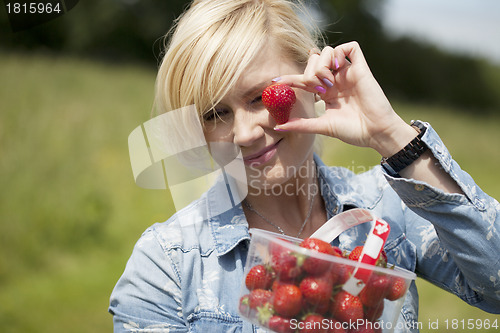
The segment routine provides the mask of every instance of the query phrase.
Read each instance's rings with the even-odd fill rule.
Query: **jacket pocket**
[[[403,233],[396,238],[385,244],[384,249],[387,255],[389,265],[393,264],[406,270],[414,272],[416,268],[416,248],[414,244],[409,241],[404,233]]]

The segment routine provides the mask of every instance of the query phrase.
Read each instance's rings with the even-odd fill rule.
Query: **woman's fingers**
[[[314,54],[310,55],[303,77],[304,83],[309,87],[314,87],[315,92],[322,94],[326,93],[326,88],[329,88],[322,79],[322,77],[318,75],[318,70],[325,67],[322,66],[324,61],[321,54]]]
[[[339,67],[339,62],[335,60],[335,49],[329,46],[324,48],[321,52],[317,49],[311,49],[309,52],[309,57],[307,65],[302,75],[285,75],[280,78],[280,82],[298,88],[311,92],[321,94],[326,94],[329,89],[335,86],[334,82],[335,80],[334,73]]]
[[[321,79],[325,83],[328,88],[332,88],[334,80],[334,76],[333,72],[337,70],[336,66],[335,57],[335,51],[333,47],[327,46],[322,51],[320,55],[315,69],[316,73],[315,75]]]
[[[274,82],[286,84],[294,88],[297,88],[305,90],[311,92],[315,93],[314,87],[307,85],[306,81],[304,78],[304,74],[293,74],[289,75],[282,75],[279,79],[279,81]]]
[[[335,47],[335,56],[338,62],[338,68],[342,67],[352,64],[350,63],[362,64],[366,63],[360,47],[357,42],[353,41],[354,42],[349,42]]]
[[[339,45],[335,48],[335,52],[334,56],[335,60],[336,74],[339,74],[343,75],[343,79],[347,80],[349,82],[354,82],[358,79],[357,75],[361,73],[370,73],[368,65],[360,47],[357,42],[351,42]],[[344,70],[352,67],[354,70]],[[336,75],[338,79],[339,76],[340,75]]]
[[[325,103],[327,111],[321,117],[304,119],[292,119],[287,123],[277,126],[276,130],[323,134],[334,137],[351,144],[359,146],[369,146],[378,143],[373,138],[385,134],[387,128],[399,125],[399,120],[382,90],[373,76],[357,42],[350,42],[333,48],[329,47],[322,50],[321,54],[311,53],[304,74],[296,75],[284,75],[281,81],[294,87],[318,94]]]
[[[304,73],[299,75],[286,75],[282,76],[280,82],[288,84],[294,87],[313,92],[318,92],[316,87],[321,86],[326,89],[333,87],[335,84],[335,77],[337,73],[353,65],[366,69],[367,65],[361,50],[357,42],[349,42],[338,46],[334,48],[327,46],[320,52],[316,48],[309,51],[310,56]]]

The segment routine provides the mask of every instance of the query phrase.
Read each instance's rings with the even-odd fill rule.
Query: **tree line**
[[[446,52],[434,46],[408,38],[392,39],[385,34],[378,13],[385,0],[314,0],[324,20],[324,34],[329,44],[334,46],[347,41],[358,40],[374,74],[389,97],[396,97],[412,101],[438,103],[476,112],[487,112],[500,108],[500,99],[493,84],[484,77],[481,60]],[[22,31],[12,32],[6,15],[0,16],[0,52],[28,52],[94,58],[113,63],[136,61],[156,69],[161,57],[162,37],[170,28],[174,20],[190,2],[181,0],[158,1],[150,0],[114,0],[110,1],[86,0],[78,3],[73,9],[57,19]]]

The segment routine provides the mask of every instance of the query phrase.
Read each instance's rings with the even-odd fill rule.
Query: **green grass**
[[[2,55],[0,66],[2,88],[0,92],[1,107],[0,120],[0,170],[2,174],[2,191],[0,203],[0,284],[0,331],[8,332],[110,332],[112,328],[111,317],[107,312],[109,295],[125,264],[134,243],[145,228],[154,222],[165,220],[171,212],[168,194],[164,191],[147,191],[134,186],[128,154],[127,138],[130,131],[148,118],[150,114],[155,73],[136,67],[117,67],[74,60]]]
[[[116,281],[122,272],[134,244],[144,229],[156,221],[164,221],[173,211],[167,191],[140,190],[134,183],[128,157],[127,136],[134,128],[149,118],[153,100],[154,72],[134,66],[113,66],[72,59],[0,54],[0,153],[1,190],[0,211],[0,329],[3,333],[18,332],[112,332],[112,318],[107,312],[109,296]],[[483,117],[438,107],[395,103],[394,107],[408,120],[416,118],[431,122],[463,168],[467,170],[485,191],[500,198],[500,176],[497,170],[500,160],[498,124],[500,117],[493,114]],[[421,290],[421,322],[425,325],[429,320],[497,318],[470,307],[456,298],[420,281]],[[379,162],[377,154],[365,149],[348,147],[332,139],[325,144],[326,160],[333,164],[344,165],[358,172]],[[498,76],[488,72],[492,80],[498,82]]]

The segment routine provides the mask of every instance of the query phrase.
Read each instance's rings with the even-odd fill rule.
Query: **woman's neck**
[[[326,221],[326,215],[316,172],[316,166],[311,155],[299,169],[294,172],[284,183],[275,185],[270,188],[249,190],[249,194],[246,199],[246,204],[243,205],[250,227],[260,228],[276,232],[283,232],[288,235],[296,237],[300,232],[300,237],[306,237],[313,233],[320,225]]]

